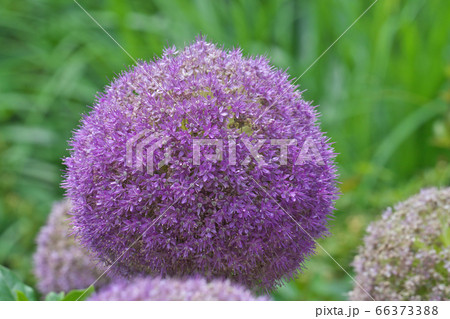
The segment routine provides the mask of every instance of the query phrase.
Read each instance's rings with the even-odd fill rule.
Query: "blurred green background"
[[[449,0],[379,0],[298,82],[305,98],[320,106],[322,127],[336,144],[342,195],[337,204],[336,218],[332,223],[332,236],[319,242],[342,266],[352,273],[350,264],[361,242],[367,224],[378,217],[384,208],[417,192],[420,188],[433,185],[450,185],[450,4]],[[67,155],[67,141],[99,91],[119,72],[132,64],[132,60],[71,0],[2,0],[0,11],[0,263],[16,271],[31,285],[34,281],[30,268],[36,233],[45,221],[52,202],[61,198],[63,193],[59,186],[63,169],[61,158]],[[135,59],[151,59],[160,54],[164,46],[174,44],[181,47],[200,34],[228,48],[239,45],[246,54],[266,54],[276,66],[288,69],[293,78],[299,76],[373,2],[362,0],[288,0],[260,1],[112,0],[94,1],[78,0]],[[345,300],[352,281],[323,251],[318,250],[301,277],[273,293],[278,300]]]

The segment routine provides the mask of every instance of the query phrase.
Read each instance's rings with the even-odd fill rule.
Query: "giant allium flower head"
[[[62,291],[67,292],[74,289],[83,289],[94,283],[104,270],[104,267],[95,262],[86,249],[79,245],[70,234],[71,230],[69,223],[69,217],[70,203],[66,200],[54,203],[46,225],[42,227],[37,238],[37,250],[34,256],[34,272],[37,279],[37,285],[40,291],[45,294],[51,291],[58,292]],[[96,287],[100,287],[109,281],[105,276],[96,283]]]
[[[94,301],[264,301],[270,299],[266,296],[256,297],[250,291],[239,285],[233,284],[228,280],[214,280],[209,282],[202,278],[181,279],[144,277],[144,278],[137,277],[131,281],[119,280],[102,289],[101,291],[92,296],[89,300]]]
[[[303,262],[314,250],[314,239],[327,234],[327,219],[331,216],[336,196],[334,153],[327,139],[319,129],[315,108],[305,101],[283,71],[274,69],[264,57],[247,58],[237,49],[226,51],[200,38],[179,52],[174,48],[168,48],[160,59],[148,63],[143,62],[123,73],[105,89],[71,140],[71,155],[65,162],[68,168],[64,186],[74,205],[73,218],[76,233],[84,244],[121,275],[146,274],[164,276],[200,275],[209,278],[221,277],[253,287],[273,288],[283,280],[295,275]]]
[[[350,294],[351,300],[371,300],[367,292],[376,300],[386,300],[390,301],[405,300],[450,300],[450,187],[439,190],[434,188],[420,191],[422,192],[397,205],[394,210],[390,209],[384,212],[381,219],[369,225],[367,235],[361,248],[353,263],[356,273],[356,280],[366,292],[357,285]]]

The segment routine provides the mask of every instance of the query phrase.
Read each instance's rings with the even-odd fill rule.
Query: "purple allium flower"
[[[327,220],[331,217],[337,195],[334,154],[329,142],[318,126],[315,108],[305,101],[283,71],[275,69],[264,57],[247,58],[237,49],[226,51],[201,39],[179,52],[174,48],[167,49],[160,59],[148,63],[143,62],[123,73],[106,88],[71,140],[71,156],[65,160],[68,169],[64,185],[73,203],[73,221],[76,233],[83,244],[94,252],[116,272],[123,275],[148,274],[155,276],[173,276],[200,275],[208,279],[222,277],[252,287],[258,286],[270,289],[297,274],[301,265],[314,251],[315,243],[313,239],[327,235]],[[151,173],[127,165],[127,143],[143,132],[167,138],[166,145],[154,151],[156,170]],[[204,157],[217,151],[213,146],[203,146],[199,166],[194,161],[194,144],[197,139],[216,139],[223,143],[224,149],[220,160],[214,162]],[[289,147],[285,165],[278,145],[272,145],[269,139],[291,139],[296,141]],[[256,145],[263,141],[257,150],[264,162],[259,166],[247,149],[249,143]],[[300,154],[312,156],[307,160],[296,162]],[[169,148],[171,160],[167,163],[162,161]],[[312,155],[303,144],[313,145]]]
[[[74,289],[82,289],[86,288],[94,282],[103,272],[104,268],[97,264],[85,249],[75,242],[74,238],[70,236],[69,217],[70,203],[66,200],[54,203],[52,210],[48,218],[47,224],[43,226],[37,238],[37,250],[34,256],[34,272],[38,280],[37,285],[40,291],[45,294],[52,291],[57,292],[63,291],[67,292]],[[107,283],[108,279],[104,277],[96,283],[97,287]]]
[[[123,280],[119,280],[111,284],[92,296],[89,300],[94,301],[259,301],[270,300],[267,296],[256,297],[250,291],[239,285],[233,284],[229,281],[215,280],[208,282],[203,278],[180,279],[166,278],[138,277],[129,282]]]
[[[450,300],[450,188],[440,189],[434,188],[423,190],[418,194],[397,205],[394,210],[390,209],[384,212],[381,219],[369,225],[367,235],[361,248],[353,263],[356,273],[356,281],[376,300],[396,301],[401,300]],[[350,300],[372,300],[360,287],[356,286],[350,294]]]

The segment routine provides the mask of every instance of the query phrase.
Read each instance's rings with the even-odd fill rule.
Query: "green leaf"
[[[63,301],[83,301],[85,300],[95,291],[94,286],[90,285],[87,289],[79,290],[73,290],[68,293],[67,294],[62,300]]]
[[[449,227],[445,225],[443,228],[443,230],[441,236],[440,236],[442,241],[444,245],[444,247],[446,247],[450,246],[450,227]]]
[[[416,237],[413,242],[412,246],[417,250],[427,249],[426,248],[426,247],[425,243],[422,242],[419,237]]]
[[[55,292],[51,292],[47,294],[45,298],[45,301],[61,301],[63,300],[65,296],[64,292],[57,293]]]
[[[6,301],[27,300],[36,300],[36,295],[34,290],[30,287],[24,284],[15,274],[5,267],[0,265],[0,300]]]
[[[25,294],[21,291],[17,291],[17,301],[29,301],[29,300]]]

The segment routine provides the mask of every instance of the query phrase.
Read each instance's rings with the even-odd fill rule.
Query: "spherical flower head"
[[[262,296],[258,297],[254,295],[247,289],[239,285],[233,284],[228,280],[214,280],[209,282],[203,278],[178,279],[153,277],[137,277],[131,281],[119,280],[111,284],[92,296],[89,300],[94,301],[260,301],[269,300],[268,296]]]
[[[304,260],[314,252],[314,239],[327,234],[327,221],[333,212],[336,193],[334,154],[329,142],[318,126],[315,108],[305,101],[285,73],[272,67],[264,57],[244,57],[239,49],[226,51],[200,38],[179,52],[174,48],[167,49],[161,58],[148,63],[143,62],[123,73],[106,88],[71,140],[71,156],[65,160],[67,173],[64,185],[73,203],[73,221],[76,233],[82,242],[108,264],[113,264],[112,271],[121,275],[148,274],[155,276],[179,276],[199,275],[208,278],[227,278],[250,287],[271,288],[297,274]]]
[[[67,292],[74,289],[84,289],[94,283],[104,270],[104,268],[96,263],[86,250],[78,244],[70,234],[69,218],[70,204],[67,200],[54,203],[46,225],[43,226],[37,238],[37,250],[34,256],[34,273],[38,280],[37,285],[40,291],[45,294],[52,292]],[[108,282],[108,279],[103,278],[96,283],[96,287],[102,286]]]
[[[409,300],[450,300],[450,188],[440,189],[434,188],[423,190],[417,195],[397,205],[394,210],[389,209],[383,214],[381,219],[369,225],[363,245],[353,263],[356,273],[355,279],[359,283],[350,294],[350,300],[372,300],[368,293],[376,300],[398,301]]]

